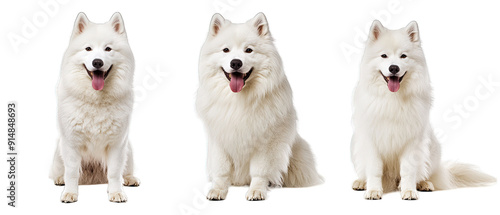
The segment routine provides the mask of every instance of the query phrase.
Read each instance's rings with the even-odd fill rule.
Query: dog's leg
[[[252,176],[250,187],[248,191],[247,190],[246,199],[249,201],[256,201],[265,200],[267,196],[267,190],[269,185],[269,181],[267,178],[259,177]]]
[[[64,184],[64,164],[61,156],[59,142],[58,140],[56,151],[55,151],[52,165],[49,177],[53,180],[55,185],[58,186],[63,186]]]
[[[356,135],[354,134],[351,141],[351,159],[358,177],[358,179],[353,182],[352,187],[353,190],[362,191],[366,190],[366,164],[365,166],[366,161],[362,160],[366,157],[359,155],[362,153],[368,153],[362,148],[364,147],[358,147],[361,142],[357,142]]]
[[[420,168],[423,164],[422,159],[422,150],[418,146],[418,144],[408,146],[401,157],[400,174],[401,178],[399,186],[401,190],[401,196],[403,200],[418,200],[418,194],[416,189],[417,181],[417,176]]]
[[[359,159],[364,167],[364,168],[366,179],[366,188],[367,190],[364,195],[365,199],[372,200],[377,200],[382,199],[383,191],[382,179],[383,173],[383,161],[380,156],[377,150],[372,142],[366,139],[363,145],[364,148],[358,151],[360,154],[361,158]]]
[[[109,201],[114,202],[127,202],[127,197],[124,192],[122,186],[121,180],[123,171],[124,171],[126,163],[125,159],[126,157],[126,143],[122,143],[109,147],[108,152],[107,167],[108,189],[108,197]]]
[[[382,185],[383,167],[383,163],[382,159],[378,156],[377,152],[372,150],[366,149],[367,153],[366,161],[365,166],[366,164],[366,170],[365,168],[367,178],[366,185],[367,190],[364,195],[365,199],[372,200],[377,200],[382,199],[383,189]]]
[[[78,201],[78,184],[80,175],[81,163],[82,158],[77,148],[72,146],[70,146],[66,143],[62,142],[60,146],[61,146],[62,153],[61,153],[64,166],[64,177],[65,187],[63,192],[61,196],[61,202],[66,203],[70,203]]]
[[[123,185],[126,186],[130,186],[135,187],[140,185],[140,181],[138,178],[134,176],[134,163],[133,152],[131,146],[130,141],[128,141],[127,148],[127,158],[125,170],[123,176],[124,181]]]
[[[216,201],[225,199],[227,195],[229,187],[231,183],[230,179],[231,169],[231,165],[232,161],[230,160],[228,155],[224,151],[218,143],[210,142],[208,149],[208,168],[209,176],[212,182],[212,186],[207,195],[207,199]]]
[[[282,173],[287,172],[290,156],[291,148],[289,144],[283,143],[271,143],[266,147],[256,152],[251,159],[250,164],[251,183],[246,195],[247,200],[252,201],[265,200],[267,196],[267,190],[270,183],[274,185],[282,185]]]
[[[422,176],[424,177],[416,178],[421,181],[417,185],[417,190],[425,192],[431,192],[436,189],[434,185],[431,181],[430,177],[438,171],[441,171],[441,147],[431,128],[428,133],[430,141],[428,147],[428,154],[425,158],[429,160],[425,166],[424,173],[428,173]]]
[[[351,145],[351,158],[358,176],[358,179],[353,183],[352,188],[355,190],[367,190],[364,194],[364,198],[370,200],[378,200],[382,198],[383,190],[382,182],[383,168],[383,162],[376,148],[372,142],[368,139],[358,135],[354,134],[352,138]]]

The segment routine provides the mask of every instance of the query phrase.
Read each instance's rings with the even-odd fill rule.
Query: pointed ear
[[[257,29],[257,32],[259,36],[266,36],[270,35],[268,22],[264,14],[265,13],[259,12],[255,17],[248,21],[249,22]]]
[[[124,22],[122,17],[120,13],[119,12],[115,12],[112,16],[109,21],[109,24],[110,22],[113,29],[113,30],[119,34],[121,34],[125,33],[125,31]]]
[[[209,31],[210,35],[215,36],[217,35],[225,22],[225,20],[223,16],[221,14],[217,13],[213,15],[210,23],[210,27]]]
[[[386,29],[379,20],[374,20],[370,29],[368,38],[374,41],[378,40],[381,34]]]
[[[416,21],[411,21],[405,28],[405,30],[407,33],[409,37],[410,41],[415,42],[421,41],[420,40],[418,25]]]
[[[82,12],[80,12],[77,16],[74,26],[73,31],[72,37],[74,37],[84,32],[87,27],[88,27],[89,21],[86,15]]]

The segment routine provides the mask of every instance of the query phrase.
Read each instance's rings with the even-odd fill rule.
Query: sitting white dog
[[[125,186],[139,186],[139,180],[132,175],[134,166],[132,152],[128,136],[130,118],[133,106],[133,90],[134,58],[128,42],[122,17],[119,13],[115,13],[108,23],[98,24],[90,22],[84,13],[80,13],[76,20],[68,48],[64,56],[58,88],[58,120],[60,132],[60,136],[50,175],[56,185],[66,185],[60,200],[65,203],[77,202],[78,198],[78,185],[108,183],[108,197],[111,202],[126,202],[127,198],[123,190],[121,180],[123,176]]]
[[[430,80],[424,55],[421,47],[419,30],[416,22],[411,22],[404,28],[397,30],[386,29],[377,19],[372,25],[362,61],[359,81],[354,94],[354,105],[353,122],[355,128],[351,144],[351,151],[352,161],[359,178],[353,185],[354,190],[366,190],[365,199],[381,199],[383,191],[391,191],[399,187],[403,200],[413,200],[418,199],[417,190],[426,191],[432,191],[436,189],[448,189],[457,187],[485,185],[497,181],[493,177],[478,171],[470,165],[455,163],[441,164],[441,149],[429,122],[429,114],[432,102]]]
[[[225,200],[230,185],[251,185],[246,196],[247,200],[265,200],[269,184],[292,187],[307,186],[321,183],[322,179],[316,171],[313,155],[307,143],[297,133],[296,123],[297,117],[292,101],[292,91],[283,70],[281,59],[273,43],[267,20],[263,14],[259,13],[252,19],[242,24],[233,24],[216,13],[211,20],[209,33],[201,51],[199,65],[199,77],[200,81],[196,103],[197,111],[205,124],[208,135],[208,173],[213,185],[207,196],[209,200]]]

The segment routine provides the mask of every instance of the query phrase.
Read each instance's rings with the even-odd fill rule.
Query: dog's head
[[[65,56],[66,60],[70,60],[65,64],[70,64],[72,68],[70,71],[63,71],[69,73],[73,72],[78,74],[71,75],[87,79],[87,85],[98,91],[103,90],[105,83],[112,76],[130,76],[133,74],[123,74],[131,69],[120,69],[125,66],[129,67],[133,70],[133,56],[129,46],[123,20],[120,13],[115,13],[108,22],[100,24],[90,22],[85,13],[79,13],[75,22],[69,46]]]
[[[372,25],[369,34],[365,54],[365,58],[369,59],[369,62],[364,62],[371,66],[370,71],[376,74],[370,74],[373,76],[378,76],[377,81],[385,83],[391,92],[397,92],[403,84],[403,80],[413,71],[419,71],[414,67],[421,65],[424,60],[423,53],[420,44],[420,39],[418,26],[415,21],[410,22],[406,27],[396,30],[390,30],[386,28],[377,20],[375,20]]]
[[[266,73],[270,70],[269,66],[273,60],[281,62],[272,42],[273,42],[266,17],[263,13],[258,13],[255,17],[244,23],[234,24],[224,18],[219,14],[215,14],[212,18],[208,35],[200,57],[200,73],[203,69],[204,73],[199,75],[206,75],[215,76],[222,82],[229,85],[232,92],[238,93],[251,82],[259,82],[258,79],[267,75]]]

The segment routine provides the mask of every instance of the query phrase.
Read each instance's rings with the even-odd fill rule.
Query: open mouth
[[[401,77],[393,76],[384,76],[382,72],[379,69],[379,72],[382,76],[386,82],[388,87],[391,92],[396,92],[399,90],[400,86],[400,84],[406,74],[406,71]]]
[[[250,76],[253,71],[253,68],[250,69],[249,72],[245,73],[236,72],[228,73],[221,67],[221,68],[224,73],[226,77],[230,82],[230,87],[232,91],[236,93],[241,91],[243,87],[245,84],[245,82]]]
[[[92,81],[92,87],[96,90],[102,90],[104,87],[104,82],[107,77],[109,74],[113,66],[112,64],[109,69],[106,71],[97,70],[93,71],[89,71],[86,67],[84,63],[83,65],[86,70]]]

